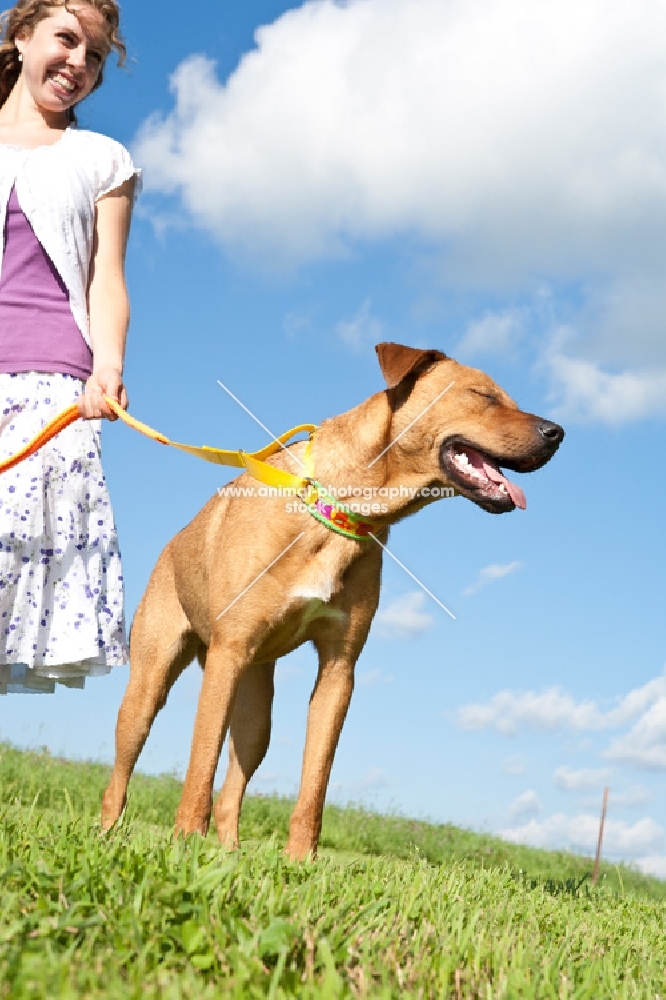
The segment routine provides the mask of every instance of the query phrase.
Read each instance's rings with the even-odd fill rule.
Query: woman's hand
[[[125,411],[128,406],[128,397],[122,379],[122,374],[117,368],[107,367],[95,370],[87,382],[84,395],[79,397],[78,404],[79,412],[84,419],[94,419],[102,417],[112,420],[116,420],[117,416],[104,400],[104,394],[116,400]]]

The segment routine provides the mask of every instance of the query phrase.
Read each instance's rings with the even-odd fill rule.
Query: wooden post
[[[601,853],[604,827],[606,815],[609,791],[609,787],[605,787],[604,792],[598,840],[594,867],[592,879],[592,885],[595,885],[598,879]]]

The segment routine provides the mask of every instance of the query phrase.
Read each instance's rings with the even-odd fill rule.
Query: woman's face
[[[87,96],[95,85],[108,51],[108,43],[103,16],[93,7],[84,3],[68,10],[64,7],[54,7],[35,27],[31,35],[16,38],[15,43],[22,57],[22,77],[33,99],[40,110],[54,114],[64,113]]]

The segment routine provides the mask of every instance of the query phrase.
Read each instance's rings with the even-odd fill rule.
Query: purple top
[[[4,236],[5,246],[0,283],[0,372],[13,374],[28,371],[69,374],[85,380],[92,374],[92,352],[84,340],[71,311],[68,291],[54,265],[35,235],[19,204],[14,187],[8,202]]]

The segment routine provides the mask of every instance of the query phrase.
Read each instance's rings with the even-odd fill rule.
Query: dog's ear
[[[393,389],[407,376],[415,373],[417,368],[422,364],[439,360],[446,360],[447,356],[440,351],[432,349],[426,350],[413,348],[390,342],[379,343],[375,348],[382,373],[389,389]]]

